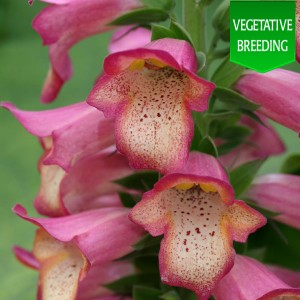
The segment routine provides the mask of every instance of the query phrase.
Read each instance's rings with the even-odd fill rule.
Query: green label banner
[[[295,1],[231,1],[230,6],[230,61],[239,64],[262,73],[275,69],[284,65],[295,61]]]

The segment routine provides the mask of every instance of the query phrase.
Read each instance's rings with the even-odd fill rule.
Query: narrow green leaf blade
[[[152,30],[152,34],[151,39],[152,41],[164,38],[176,38],[176,36],[174,32],[167,28],[160,25],[154,24],[151,26]]]
[[[281,167],[281,172],[287,174],[300,175],[300,154],[295,154],[290,156],[286,159]]]
[[[231,63],[229,59],[229,54],[225,59],[224,61],[215,72],[212,77],[211,79],[217,86],[224,87],[229,87],[241,76],[245,69],[245,68],[237,64],[233,63]]]
[[[151,288],[142,286],[135,286],[133,290],[133,299],[136,300],[160,300],[159,296],[161,295],[161,291],[156,289]]]
[[[237,198],[242,195],[242,194],[249,186],[260,168],[264,161],[265,160],[256,160],[244,164],[234,169],[230,174],[230,180],[235,192],[235,195]]]
[[[164,21],[169,18],[169,14],[163,10],[155,8],[144,8],[140,9],[134,10],[122,15],[111,22],[109,25],[115,25],[122,26],[120,25],[140,24],[148,24],[148,23]]]
[[[214,95],[221,101],[230,105],[240,108],[252,111],[256,110],[256,109],[260,106],[252,102],[240,94],[228,88],[221,87],[217,87],[214,91]]]

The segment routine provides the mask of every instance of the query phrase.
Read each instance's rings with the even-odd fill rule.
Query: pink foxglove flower
[[[292,287],[296,288],[300,288],[300,270],[296,271],[281,267],[273,265],[267,265],[268,269],[272,271],[276,276],[284,282]]]
[[[174,39],[165,38],[150,43],[142,48],[115,53],[108,56],[104,63],[105,74],[99,79],[88,98],[88,103],[104,112],[105,117],[116,117],[115,134],[117,147],[120,152],[126,155],[132,168],[155,169],[163,173],[171,172],[183,166],[188,156],[190,143],[193,136],[193,125],[191,110],[202,111],[207,109],[209,97],[215,85],[196,76],[197,66],[197,60],[194,50],[187,42]]]
[[[95,266],[91,267],[85,278],[79,282],[78,287],[76,298],[78,300],[87,300],[102,299],[120,299],[113,295],[111,291],[103,286],[107,284],[120,279],[120,278],[135,274],[134,273],[134,268],[132,264],[126,261],[122,261],[118,262],[110,262]],[[15,246],[13,249],[16,257],[20,262],[27,266],[40,272],[42,272],[41,265],[37,259],[35,258],[34,254],[20,247]],[[38,250],[34,249],[35,253]]]
[[[1,105],[13,114],[27,131],[39,138],[47,154],[43,159],[43,164],[58,165],[68,172],[75,161],[90,154],[98,152],[114,144],[114,120],[105,118],[102,113],[88,105],[84,102],[71,105],[61,108],[43,111],[23,111],[18,109],[12,104],[4,101]]]
[[[264,122],[265,126],[247,116],[243,116],[241,119],[240,124],[247,127],[252,130],[252,132],[243,144],[238,147],[227,154],[219,157],[219,160],[227,167],[231,167],[233,168],[250,161],[258,159],[264,159],[272,155],[278,155],[285,151],[285,147],[281,139],[273,127],[268,123],[267,119],[262,116],[259,116],[262,121]]]
[[[214,157],[204,154],[192,153],[186,166],[183,170],[165,176],[155,185],[154,189],[144,194],[143,198],[132,210],[130,217],[133,221],[146,229],[152,236],[165,235],[161,245],[159,256],[160,273],[163,282],[170,285],[184,287],[195,291],[200,299],[207,299],[217,283],[232,267],[235,255],[232,245],[233,240],[245,243],[249,234],[265,224],[265,218],[243,202],[234,199],[234,192],[228,181],[227,175],[222,167]]]
[[[264,74],[253,72],[252,71],[248,72],[237,81],[235,88],[242,94],[257,104],[261,105],[258,109],[258,111],[267,117],[299,133],[300,133],[300,93],[299,89],[300,75],[299,73],[280,69],[274,70]]]
[[[216,300],[282,300],[292,300],[299,299],[300,295],[300,289],[293,288],[282,281],[278,278],[265,266],[259,262],[251,258],[243,256],[237,255],[235,261],[234,266],[230,272],[219,282],[214,292],[214,296]]]
[[[278,213],[273,219],[291,226],[300,229],[300,204],[299,200],[300,186],[300,176],[285,174],[268,174],[256,177],[250,188],[246,193],[245,196],[253,201],[263,208]]]
[[[43,0],[53,5],[45,8],[33,21],[33,27],[40,35],[43,41],[43,44],[49,46],[49,53],[51,64],[43,89],[41,99],[44,102],[50,102],[55,99],[65,81],[71,78],[72,72],[72,67],[68,52],[73,45],[87,37],[112,29],[108,24],[116,18],[129,10],[142,6],[139,0],[88,0],[84,1],[78,0]]]
[[[117,153],[113,154],[110,148],[98,154],[85,157],[75,163],[68,173],[58,166],[54,165],[44,165],[42,159],[39,164],[39,168],[41,176],[41,181],[39,193],[35,200],[35,207],[39,213],[49,216],[58,216],[75,213],[86,210],[101,207],[120,206],[121,204],[117,192],[122,191],[122,187],[112,182],[113,181],[132,174],[133,170],[129,168],[128,163],[125,157]]]
[[[111,39],[109,46],[109,53],[113,53],[128,50],[137,48],[142,47],[151,42],[151,31],[147,29],[142,27],[124,26],[117,30],[116,30]]]
[[[44,218],[32,218],[28,217],[25,209],[21,205],[16,205],[13,211],[22,218],[38,226],[32,254],[38,263],[39,267],[39,277],[41,294],[43,299],[75,299],[78,288],[78,283],[83,280],[91,269],[99,265],[103,266],[111,261],[120,257],[132,251],[132,245],[138,241],[143,233],[140,228],[128,220],[128,215],[129,209],[123,208],[103,208],[65,217],[53,218],[48,219]],[[26,261],[26,257],[31,256],[27,253],[20,261]],[[31,257],[28,264],[35,268]]]

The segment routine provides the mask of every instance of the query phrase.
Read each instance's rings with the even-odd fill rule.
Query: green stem
[[[205,0],[183,0],[183,24],[184,26],[191,36],[193,41],[196,52],[201,51],[206,54],[206,50],[205,17]],[[206,70],[204,69],[202,72],[203,75],[205,75]]]

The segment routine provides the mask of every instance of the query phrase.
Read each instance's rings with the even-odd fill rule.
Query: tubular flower
[[[54,5],[44,8],[41,13],[33,20],[33,27],[40,35],[45,45],[49,46],[49,53],[51,64],[43,89],[41,99],[44,102],[50,102],[55,99],[64,82],[70,78],[72,74],[72,67],[68,52],[72,46],[84,38],[112,29],[108,24],[114,19],[129,10],[140,7],[142,3],[138,0],[89,0],[85,1],[77,0],[43,0]]]
[[[109,46],[109,53],[113,53],[128,50],[137,48],[142,47],[151,42],[151,31],[145,28],[140,27],[138,28],[131,26],[126,26],[116,30],[111,39]]]
[[[39,213],[49,216],[58,216],[75,213],[85,210],[102,207],[111,206],[120,206],[121,204],[117,192],[121,191],[122,187],[112,182],[113,181],[132,174],[133,170],[129,168],[128,163],[125,157],[117,153],[112,154],[112,150],[108,149],[96,155],[85,157],[74,164],[69,173],[67,173],[57,165],[44,165],[41,160],[39,166],[41,177],[41,181],[39,193],[35,200],[35,207]]]
[[[268,174],[256,177],[250,188],[246,193],[245,196],[257,203],[261,207],[278,213],[278,215],[272,218],[278,221],[296,228],[300,230],[300,205],[299,201],[300,185],[300,177],[295,175],[283,174]]]
[[[237,255],[235,259],[234,267],[232,269],[218,284],[214,292],[214,296],[216,300],[260,300],[293,300],[300,299],[300,289],[293,288],[286,284],[278,278],[262,264],[251,258],[243,256]]]
[[[165,235],[160,248],[159,259],[160,270],[162,281],[166,284],[188,288],[196,292],[200,299],[207,299],[217,282],[229,271],[233,264],[235,254],[232,245],[232,241],[245,242],[249,234],[265,224],[265,220],[263,216],[242,202],[234,199],[234,194],[224,170],[217,160],[213,157],[205,154],[191,153],[188,163],[182,171],[166,175],[155,185],[154,189],[144,194],[143,198],[133,209],[129,215],[132,220],[146,229],[152,236]]]
[[[298,73],[281,69],[278,69],[262,74],[254,72],[248,72],[237,81],[235,88],[242,94],[257,104],[261,105],[258,109],[258,111],[267,117],[299,133],[300,131],[300,104],[299,100],[300,96],[299,86],[300,78],[300,74]]]
[[[270,265],[266,267],[270,270],[280,279],[284,282],[292,287],[297,288],[299,288],[300,286],[300,274],[299,270],[297,271],[290,270],[282,267]]]
[[[68,173],[73,163],[80,158],[104,149],[114,144],[114,120],[105,118],[102,113],[91,107],[84,102],[75,104],[61,108],[43,111],[23,111],[18,109],[12,104],[4,101],[1,105],[12,113],[27,131],[39,138],[47,154],[43,157],[43,164],[52,165],[58,165]]]
[[[58,300],[75,299],[78,288],[78,282],[84,279],[90,270],[99,265],[103,266],[111,261],[124,255],[132,251],[131,245],[137,242],[143,233],[141,229],[128,220],[128,209],[124,208],[105,208],[86,212],[70,216],[50,219],[36,218],[32,218],[28,217],[25,209],[19,205],[14,207],[14,212],[22,218],[40,227],[37,231],[32,253],[39,265],[40,285],[41,299],[54,299]],[[25,262],[26,256],[20,259]],[[20,257],[20,249],[18,252]]]
[[[163,173],[171,172],[183,166],[188,156],[190,143],[193,135],[193,123],[190,110],[203,111],[207,109],[209,97],[215,85],[196,76],[197,62],[194,50],[187,42],[168,38],[152,42],[142,48],[115,53],[110,55],[105,59],[104,66],[105,74],[99,79],[88,98],[88,103],[104,112],[106,117],[116,117],[115,130],[117,149],[126,156],[133,168],[155,169]]]
[[[79,300],[108,299],[120,299],[116,296],[112,295],[112,292],[103,286],[121,278],[127,276],[134,274],[134,269],[132,264],[128,262],[124,261],[119,262],[110,262],[102,264],[97,266],[91,267],[88,273],[84,279],[78,283],[78,289],[76,299]],[[40,272],[43,271],[42,265],[39,262],[35,257],[34,254],[20,247],[15,246],[13,249],[16,257],[23,264]],[[61,254],[57,253],[62,250],[60,247],[57,252],[52,252],[53,256]],[[40,252],[34,246],[33,253]],[[55,242],[50,244],[55,245]],[[47,299],[44,296],[43,299]]]
[[[262,116],[259,116],[262,121],[264,122],[265,126],[247,116],[243,116],[241,119],[240,124],[248,127],[252,132],[243,144],[233,150],[229,153],[219,157],[219,160],[227,167],[231,167],[233,168],[250,161],[258,159],[263,159],[273,155],[281,154],[285,151],[285,147],[282,141],[273,127],[268,123],[267,119]]]

